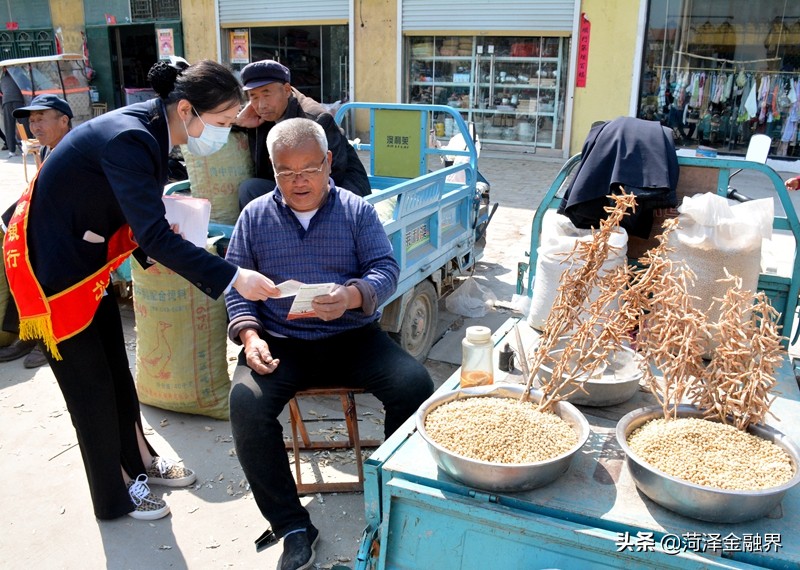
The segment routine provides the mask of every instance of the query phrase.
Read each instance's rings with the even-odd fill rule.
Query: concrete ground
[[[100,523],[93,516],[81,458],[60,391],[48,367],[26,371],[20,360],[0,365],[0,457],[4,471],[0,488],[0,555],[4,568],[182,568],[275,568],[282,549],[278,545],[257,554],[252,541],[267,528],[253,500],[235,454],[229,424],[199,416],[184,415],[142,405],[142,414],[149,438],[162,455],[179,458],[198,473],[198,482],[191,488],[166,490],[164,494],[173,511],[169,517],[149,523],[126,518]],[[439,386],[460,363],[460,342],[466,325],[480,322],[494,329],[513,313],[517,263],[526,260],[530,242],[530,223],[535,209],[563,161],[531,155],[505,155],[484,151],[479,168],[491,184],[492,201],[501,204],[488,230],[488,244],[474,276],[496,294],[499,303],[484,319],[466,319],[442,311],[439,326],[442,336],[425,364]],[[362,494],[315,494],[302,498],[321,533],[315,569],[352,568],[364,525]],[[306,474],[329,480],[344,480],[355,472],[355,458],[350,454],[316,453],[300,460]],[[0,154],[0,208],[17,199],[25,183],[21,157],[7,159]],[[358,397],[361,432],[366,437],[381,437],[381,410],[374,397]],[[317,400],[300,405],[316,417],[342,417],[337,402]],[[136,340],[131,303],[123,299],[122,310],[132,363]],[[337,431],[341,422],[314,424],[314,430],[324,435]],[[743,191],[750,187],[744,179],[739,185]]]

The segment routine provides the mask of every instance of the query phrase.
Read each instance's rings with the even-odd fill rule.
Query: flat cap
[[[33,98],[30,105],[18,108],[13,111],[14,118],[22,118],[29,117],[32,111],[42,111],[52,109],[59,111],[73,119],[73,113],[69,103],[53,94],[43,94]]]
[[[285,66],[278,62],[273,60],[262,60],[246,65],[241,72],[241,76],[243,87],[245,91],[276,82],[287,83],[291,82],[290,70]]]

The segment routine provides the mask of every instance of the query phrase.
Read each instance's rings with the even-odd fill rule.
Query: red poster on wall
[[[249,31],[245,29],[237,29],[231,31],[229,36],[230,42],[229,49],[230,63],[239,63],[246,64],[250,62],[249,37]]]
[[[175,56],[174,34],[172,28],[166,28],[164,29],[156,29],[156,34],[160,60],[169,60],[171,56]]]
[[[578,45],[577,65],[576,74],[576,87],[585,87],[588,73],[588,60],[590,37],[591,24],[584,12],[581,15]]]

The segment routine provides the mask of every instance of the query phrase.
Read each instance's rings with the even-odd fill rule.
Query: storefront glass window
[[[687,146],[705,145],[727,151],[744,152],[753,133],[765,133],[773,139],[772,154],[800,154],[796,127],[800,94],[800,2],[791,0],[650,0],[639,103],[639,117],[660,121],[674,130],[677,144]]]
[[[415,36],[406,38],[406,102],[443,104],[459,109],[463,117],[474,124],[476,132],[484,142],[544,147],[559,149],[563,146],[563,114],[568,63],[569,39],[559,37],[484,37],[462,36]],[[449,139],[453,127],[444,115],[436,130],[438,137]]]
[[[249,29],[250,60],[276,59],[291,69],[292,85],[305,95],[324,103],[332,103],[346,96],[348,89],[348,43],[347,26],[293,26],[291,27],[271,27],[253,28]],[[241,69],[245,64],[235,64],[235,69]]]

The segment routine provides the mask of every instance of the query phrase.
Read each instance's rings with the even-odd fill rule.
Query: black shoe
[[[47,359],[42,351],[41,347],[37,346],[24,358],[23,364],[24,368],[29,369],[37,368],[46,364],[47,364]]]
[[[305,570],[312,567],[315,557],[315,547],[319,538],[319,532],[313,525],[309,525],[305,531],[294,532],[286,536],[283,540],[283,553],[280,559],[279,566],[280,570]]]
[[[11,345],[1,348],[0,349],[0,362],[7,362],[15,360],[28,354],[37,346],[37,341],[33,340],[25,340],[25,341],[17,339]]]

